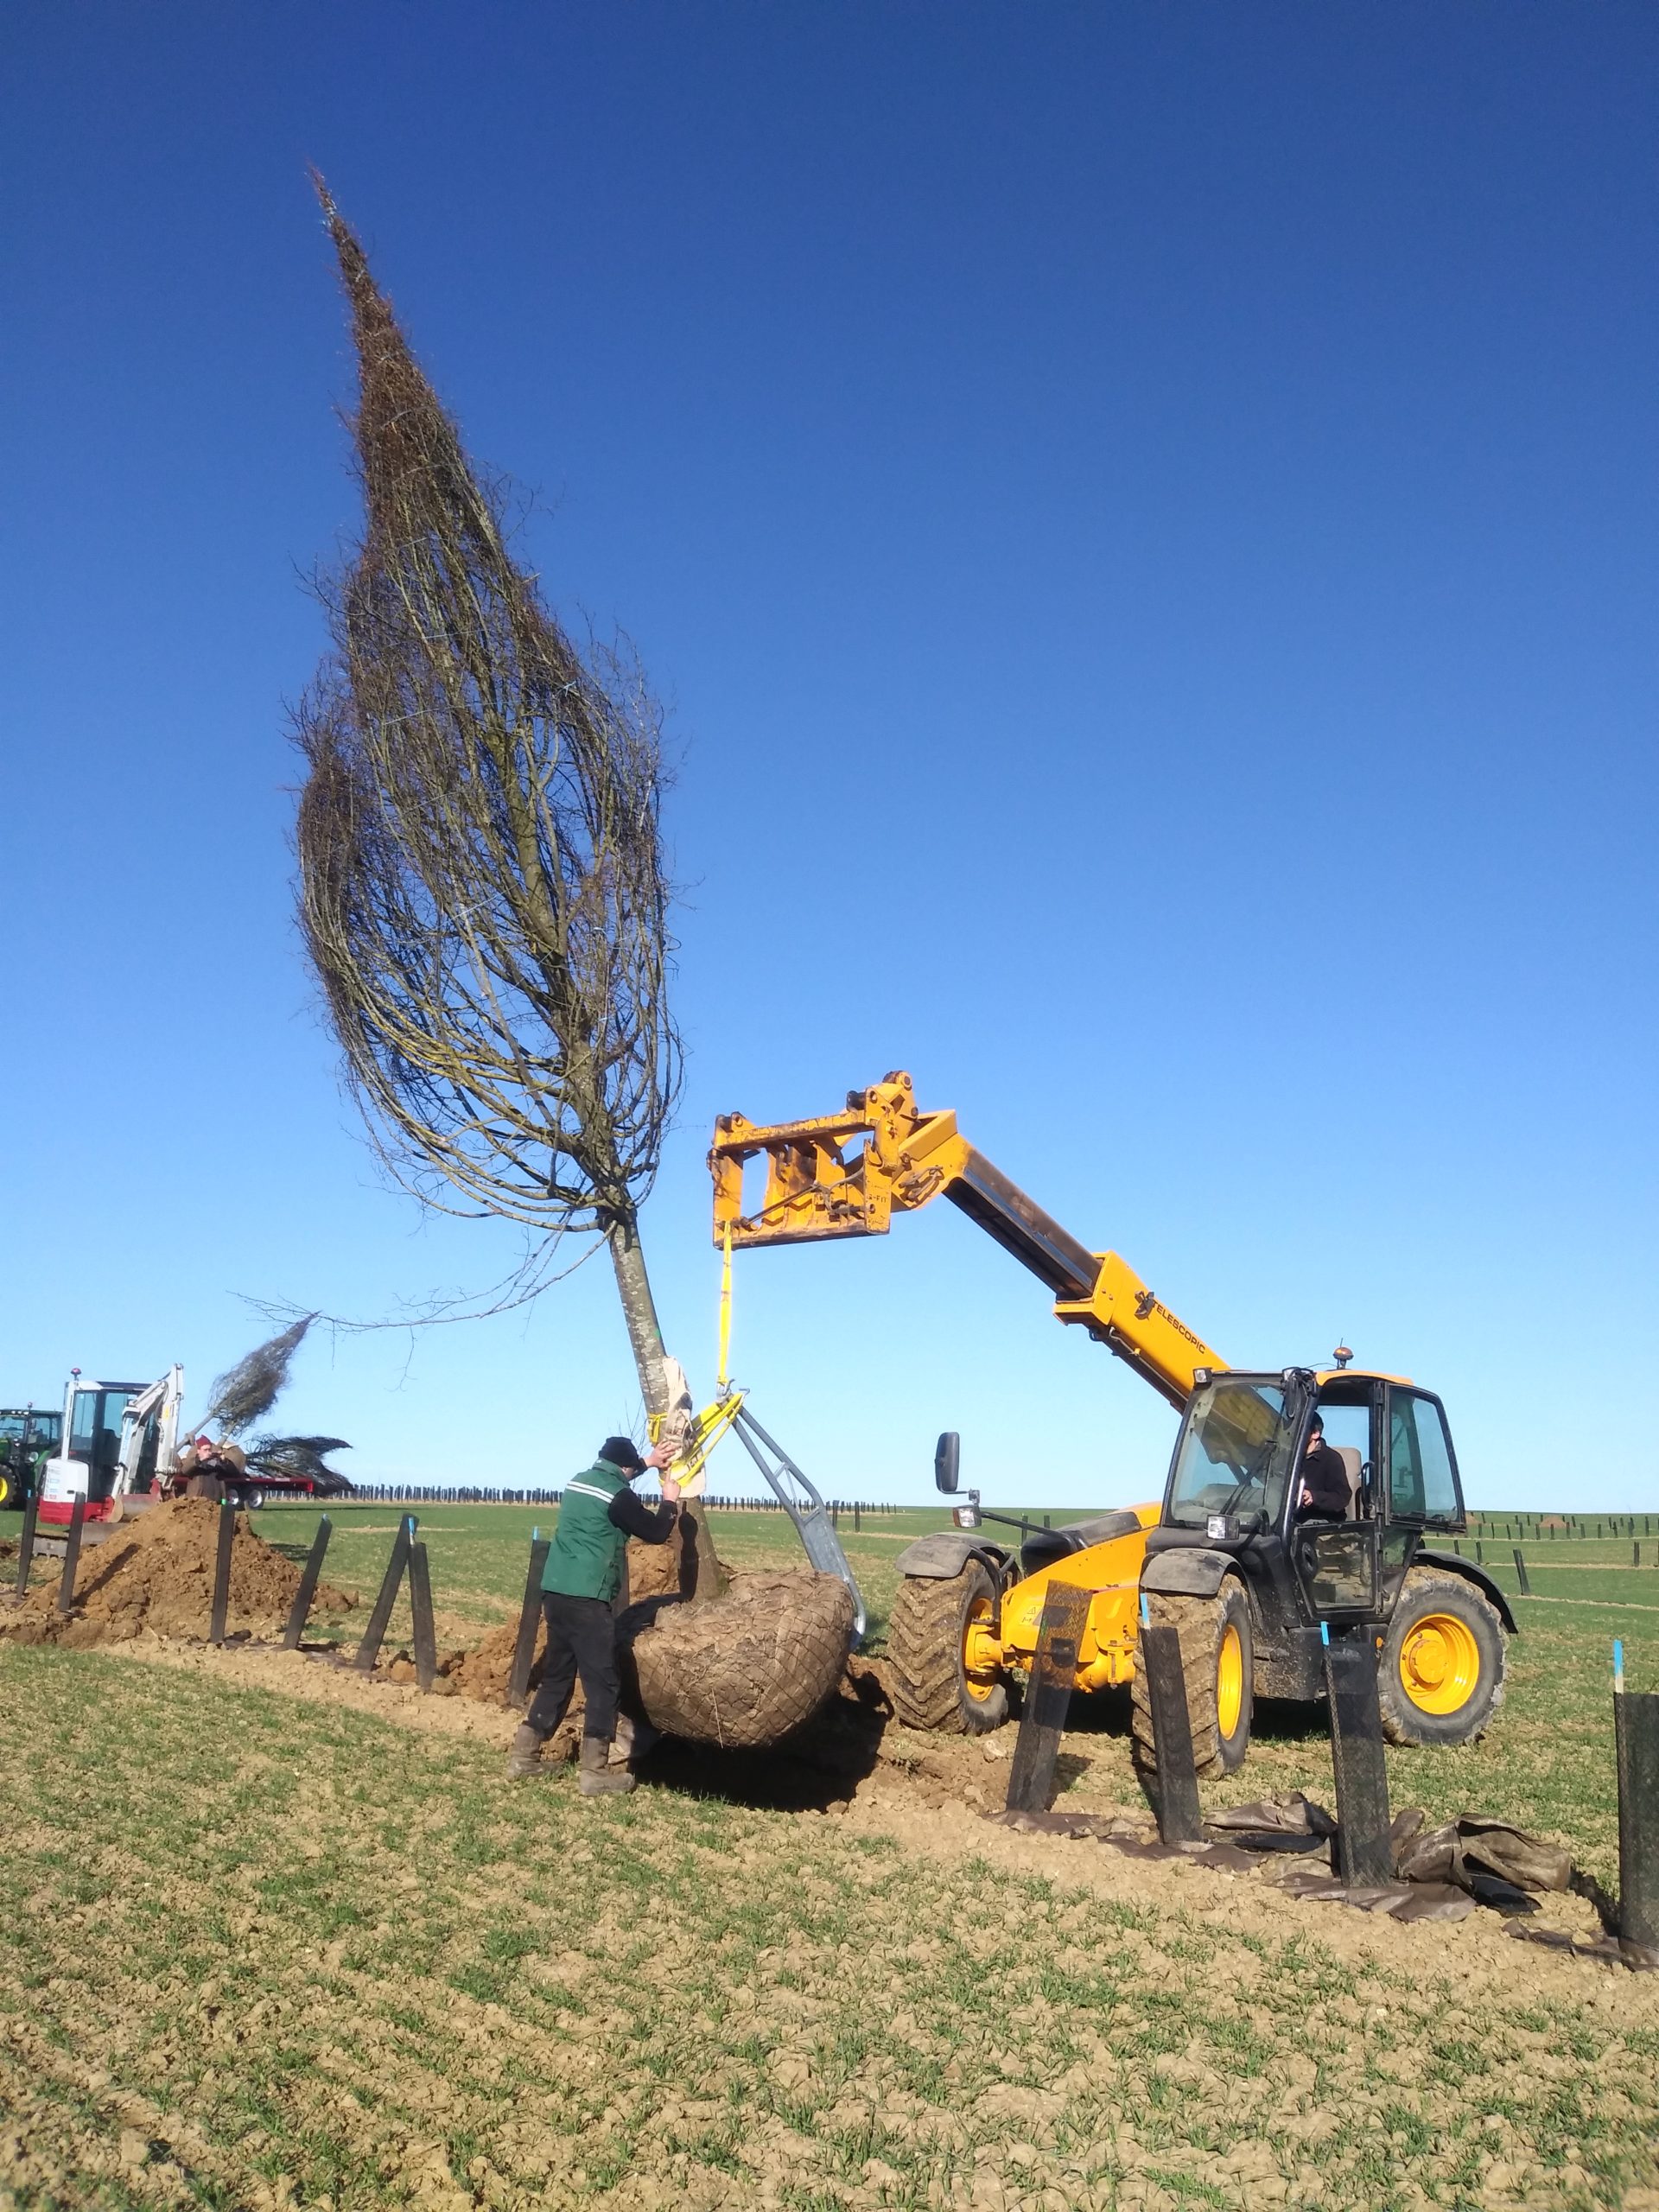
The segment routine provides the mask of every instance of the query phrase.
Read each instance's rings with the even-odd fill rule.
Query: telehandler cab
[[[1033,1664],[1047,1584],[1057,1580],[1092,1593],[1076,1674],[1079,1689],[1130,1685],[1137,1754],[1152,1761],[1151,1715],[1135,1654],[1141,1617],[1179,1629],[1195,1754],[1200,1773],[1230,1772],[1246,1756],[1255,1696],[1310,1700],[1323,1694],[1322,1639],[1330,1632],[1371,1635],[1382,1653],[1378,1687],[1385,1733],[1397,1744],[1460,1744],[1479,1734],[1501,1700],[1511,1610],[1498,1586],[1471,1562],[1434,1544],[1466,1526],[1457,1465],[1440,1399],[1405,1378],[1353,1370],[1343,1348],[1329,1370],[1236,1371],[1155,1297],[1116,1254],[1091,1252],[1047,1216],[957,1133],[954,1114],[918,1112],[906,1073],[849,1096],[844,1115],[761,1128],[734,1114],[718,1119],[711,1153],[715,1241],[734,1249],[887,1232],[893,1216],[946,1196],[1040,1278],[1053,1295],[1057,1318],[1087,1329],[1183,1414],[1162,1500],[1029,1535],[1016,1554],[985,1537],[976,1492],[954,1513],[955,1527],[922,1538],[898,1554],[902,1580],[887,1631],[897,1712],[907,1726],[948,1732],[985,1732],[1008,1716],[1007,1678]],[[1300,1471],[1316,1413],[1348,1473],[1350,1509],[1341,1520],[1303,1515]],[[766,1160],[766,1190],[753,1211],[744,1211],[744,1166],[759,1156]],[[935,1467],[941,1490],[957,1489],[957,1441],[944,1436]]]

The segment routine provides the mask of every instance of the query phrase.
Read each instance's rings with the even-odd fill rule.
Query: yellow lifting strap
[[[717,1400],[700,1411],[691,1419],[683,1447],[671,1468],[685,1495],[700,1495],[704,1466],[715,1446],[731,1426],[744,1402],[745,1393],[732,1390],[728,1374],[732,1291],[732,1233],[728,1226],[724,1236],[719,1321]],[[655,1442],[662,1425],[662,1416],[652,1415],[648,1421],[649,1433]]]
[[[719,1309],[718,1368],[716,1387],[718,1396],[724,1397],[729,1387],[728,1375],[732,1297],[732,1230],[729,1222],[724,1229],[722,1266]]]
[[[717,1443],[731,1426],[744,1402],[744,1393],[734,1391],[695,1414],[683,1451],[671,1471],[682,1485],[683,1494],[699,1496],[701,1480],[707,1460]]]

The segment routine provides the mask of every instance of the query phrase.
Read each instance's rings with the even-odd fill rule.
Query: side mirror
[[[959,1482],[960,1441],[958,1432],[947,1432],[940,1434],[937,1443],[934,1466],[934,1478],[937,1488],[941,1493],[950,1495],[957,1491]]]

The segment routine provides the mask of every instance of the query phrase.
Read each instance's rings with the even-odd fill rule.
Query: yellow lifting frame
[[[714,1240],[728,1254],[736,1248],[887,1233],[893,1213],[917,1210],[938,1195],[949,1198],[1047,1285],[1059,1320],[1084,1327],[1179,1410],[1184,1408],[1199,1368],[1222,1371],[1229,1363],[1155,1296],[1118,1254],[1092,1251],[1060,1226],[960,1135],[953,1111],[924,1113],[916,1107],[911,1076],[899,1071],[866,1090],[849,1093],[844,1114],[761,1127],[736,1114],[719,1117],[709,1159],[714,1186]],[[743,1211],[744,1165],[759,1155],[766,1160],[766,1179],[760,1203],[752,1214]]]

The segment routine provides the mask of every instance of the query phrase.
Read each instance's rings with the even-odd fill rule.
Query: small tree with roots
[[[664,777],[658,707],[630,655],[575,646],[507,549],[507,485],[480,475],[410,349],[359,244],[317,180],[349,307],[359,368],[359,404],[351,425],[365,515],[361,543],[343,570],[321,584],[334,647],[296,713],[296,736],[308,765],[296,832],[303,938],[372,1141],[396,1180],[439,1211],[511,1220],[530,1233],[530,1294],[547,1280],[546,1254],[565,1231],[595,1232],[607,1243],[645,1407],[673,1427],[686,1413],[683,1376],[665,1355],[638,1226],[679,1086],[682,1056],[668,1001],[670,886],[659,817]],[[697,1594],[712,1595],[721,1578],[699,1514]]]

